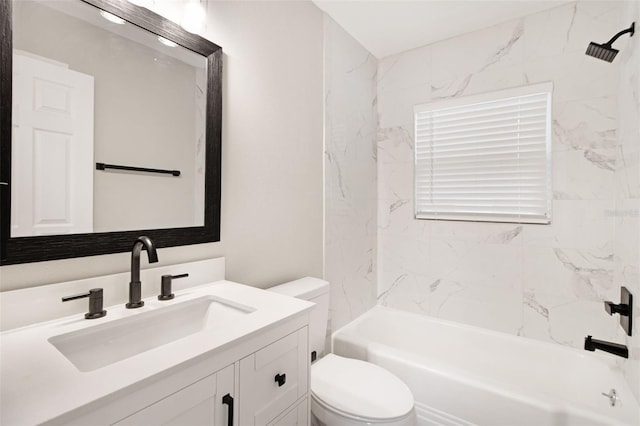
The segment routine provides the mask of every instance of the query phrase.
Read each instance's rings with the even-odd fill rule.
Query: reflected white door
[[[11,237],[93,232],[93,177],[94,77],[71,70],[46,59],[13,52],[12,173]]]

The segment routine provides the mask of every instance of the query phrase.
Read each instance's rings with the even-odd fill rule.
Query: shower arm
[[[605,46],[611,46],[613,42],[615,42],[618,38],[627,33],[630,33],[630,36],[633,36],[635,31],[635,22],[633,22],[630,27],[626,29],[619,32],[615,35],[606,43],[605,42]]]

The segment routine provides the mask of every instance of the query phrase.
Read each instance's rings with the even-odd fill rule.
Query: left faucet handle
[[[96,288],[94,289],[90,289],[88,292],[70,296],[62,297],[62,302],[65,302],[82,298],[89,297],[89,312],[85,313],[85,319],[94,319],[104,317],[107,313],[107,311],[103,309],[103,288]]]

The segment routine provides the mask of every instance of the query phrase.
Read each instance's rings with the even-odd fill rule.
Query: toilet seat
[[[391,421],[402,418],[412,413],[414,405],[413,395],[405,383],[388,371],[374,364],[359,360],[341,357],[333,354],[329,354],[311,365],[311,396],[321,405],[345,417],[374,423]]]

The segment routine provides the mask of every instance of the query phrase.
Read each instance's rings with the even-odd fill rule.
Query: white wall
[[[580,1],[383,59],[378,67],[378,99],[380,127],[378,145],[378,300],[380,304],[491,329],[581,348],[588,333],[600,339],[617,341],[618,319],[606,315],[602,301],[619,299],[619,282],[614,282],[614,229],[617,114],[620,59],[611,64],[584,55],[589,41],[604,42],[621,29],[621,2]],[[474,94],[545,81],[553,81],[553,216],[551,225],[531,225],[414,220],[413,215],[413,105],[440,99]],[[626,50],[629,40],[620,40],[616,47]]]
[[[331,329],[336,330],[375,305],[376,261],[376,133],[377,127],[376,104],[376,80],[377,60],[332,19],[325,16],[325,232],[325,279],[331,283]]]
[[[262,287],[307,275],[321,277],[323,273],[323,125],[322,36],[323,14],[309,2],[212,2],[208,3],[208,16],[205,37],[222,46],[224,51],[222,213],[221,242],[159,250],[160,265],[224,256],[227,260],[227,277],[232,280]],[[128,271],[130,253],[0,267],[0,287],[2,291],[100,275]],[[176,21],[180,20],[181,2],[156,0],[155,9]]]
[[[621,70],[618,91],[618,141],[616,179],[615,242],[614,282],[616,287],[626,286],[634,297],[634,311],[633,336],[629,338],[619,327],[616,342],[625,342],[629,348],[631,356],[625,367],[625,374],[638,401],[640,401],[640,323],[640,111],[640,38],[637,33],[640,22],[640,1],[626,1],[624,10],[621,28],[627,28],[634,20],[636,24],[636,33],[632,38],[624,37],[618,58]]]

